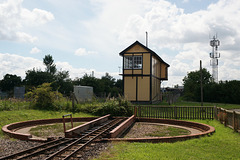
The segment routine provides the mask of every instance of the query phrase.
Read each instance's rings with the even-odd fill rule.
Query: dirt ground
[[[169,127],[167,126],[177,127],[188,130],[190,135],[196,132],[200,132],[197,130],[192,130],[188,128],[184,127],[175,126],[171,125],[160,124],[154,123],[138,122],[133,125],[133,126],[129,131],[124,137],[125,138],[146,138],[151,136],[147,136],[147,135],[156,131],[162,132],[164,133],[165,131],[165,136],[168,136],[168,132],[167,134],[166,129]]]

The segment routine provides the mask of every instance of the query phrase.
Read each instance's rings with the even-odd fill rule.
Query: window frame
[[[142,69],[143,67],[143,56],[139,55],[134,56],[134,55],[130,56],[124,56],[124,69]]]

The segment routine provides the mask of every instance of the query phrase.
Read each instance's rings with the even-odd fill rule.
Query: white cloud
[[[75,51],[75,55],[80,56],[93,55],[98,53],[95,51],[88,51],[84,48],[80,48]]]
[[[35,54],[41,52],[41,50],[36,47],[32,48],[30,52],[31,54]]]
[[[52,13],[39,9],[36,8],[31,11],[27,9],[22,7],[22,4],[23,0],[6,0],[8,1],[3,1],[0,4],[0,40],[18,41],[23,42],[28,42],[32,43],[37,40],[37,37],[33,36],[28,33],[24,31],[23,31],[25,27],[37,26],[41,24],[44,24],[54,19],[54,17]]]
[[[225,0],[219,0],[216,4],[212,4],[205,10],[200,10],[196,12],[186,14],[183,9],[177,7],[176,5],[164,0],[156,1],[148,1],[149,7],[144,8],[143,5],[146,1],[142,0],[135,6],[142,5],[142,12],[136,14],[132,14],[125,17],[125,22],[121,29],[120,29],[115,32],[118,37],[118,41],[126,46],[137,40],[144,42],[144,35],[145,31],[148,31],[149,37],[149,47],[154,49],[157,53],[161,54],[161,51],[166,48],[175,52],[175,56],[171,60],[166,62],[170,64],[169,73],[169,79],[168,84],[177,83],[181,84],[185,73],[186,76],[188,72],[199,69],[199,61],[203,60],[203,66],[211,72],[211,68],[209,64],[210,59],[209,54],[212,50],[209,44],[209,33],[211,36],[217,32],[218,37],[221,42],[221,46],[219,48],[221,55],[227,54],[230,56],[223,56],[219,60],[219,79],[239,79],[240,75],[240,69],[235,67],[239,65],[240,47],[238,44],[240,43],[240,22],[237,17],[240,17],[240,1],[234,0],[227,1]],[[225,72],[232,69],[232,73]],[[228,65],[230,60],[232,66]],[[103,12],[102,15],[106,15]]]
[[[46,43],[63,52],[67,50],[68,53],[81,44],[90,49],[80,48],[75,51],[75,55],[82,56],[97,54],[96,51],[102,56],[106,56],[104,64],[94,64],[95,68],[100,68],[105,65],[109,65],[109,62],[115,62],[119,57],[118,53],[137,40],[144,44],[145,40],[145,32],[148,31],[149,39],[149,47],[161,56],[167,63],[171,65],[169,69],[169,86],[182,83],[182,78],[189,72],[199,69],[199,61],[202,60],[204,67],[211,71],[209,54],[212,50],[209,44],[209,33],[212,37],[216,32],[221,43],[219,50],[222,56],[219,60],[219,79],[227,80],[239,79],[240,75],[240,51],[240,21],[238,20],[240,16],[240,0],[220,0],[216,3],[209,5],[207,9],[191,13],[186,14],[185,11],[169,1],[163,0],[123,0],[119,1],[105,0],[90,0],[91,14],[83,18],[79,15],[76,23],[71,18],[71,26],[65,26],[66,20],[68,15],[64,15],[64,20],[57,19],[57,22],[52,26],[44,31]],[[29,32],[23,30],[27,27],[31,27],[41,25],[53,20],[54,18],[51,12],[38,9],[29,10],[22,7],[22,1],[7,0],[0,4],[0,40],[34,42],[43,35],[40,31],[37,38]],[[69,64],[65,64],[74,76],[78,74],[86,72],[91,73],[91,69],[78,69],[73,67]],[[117,63],[110,67],[117,68]],[[70,13],[72,15],[79,12],[75,11]],[[52,1],[48,3],[58,3],[58,1]],[[189,0],[183,0],[180,2],[189,2]],[[70,1],[71,5],[76,4],[72,1]],[[77,36],[81,34],[81,39]],[[64,3],[60,5],[65,7]],[[51,40],[51,43],[47,43]]]
[[[15,74],[22,77],[25,77],[25,71],[35,68],[42,69],[44,68],[42,61],[40,61],[36,59],[29,57],[25,57],[14,54],[4,53],[0,53],[0,62],[1,60],[0,66],[1,70],[0,71],[0,77],[2,77],[6,74]]]
[[[34,68],[44,70],[45,66],[44,66],[42,61],[29,57],[25,57],[14,54],[4,53],[0,53],[0,62],[1,60],[0,66],[1,70],[0,71],[0,80],[7,74],[15,74],[22,77],[23,78],[25,78],[25,72]],[[67,62],[63,62],[58,61],[56,64],[58,70],[64,70],[69,71],[70,75],[70,78],[74,79],[77,77],[81,78],[83,76],[86,74],[92,74],[92,71],[94,71],[94,76],[100,78],[100,77],[105,75],[105,73],[107,72],[112,76],[115,78],[119,79],[119,73],[112,72],[110,73],[107,71],[105,72],[100,72],[95,69],[77,68],[75,68]]]

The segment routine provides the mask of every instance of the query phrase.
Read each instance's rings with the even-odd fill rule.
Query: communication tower
[[[210,42],[210,46],[212,46],[212,52],[210,53],[210,57],[211,59],[210,64],[212,67],[212,73],[213,81],[217,83],[218,83],[218,58],[220,58],[220,53],[218,53],[218,46],[220,46],[220,42],[217,38],[217,36],[213,36],[213,38]]]

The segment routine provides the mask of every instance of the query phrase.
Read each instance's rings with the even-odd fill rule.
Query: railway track
[[[108,133],[110,131],[116,126],[124,120],[122,119],[112,119],[114,120],[109,120],[97,126],[95,126],[87,130],[78,136],[80,137],[78,138],[61,138],[43,144],[23,151],[0,158],[0,160],[14,159],[15,160],[29,159],[54,160],[59,159],[63,160],[68,159],[80,159],[84,153],[84,149],[89,149],[90,145],[96,140],[106,136]]]

